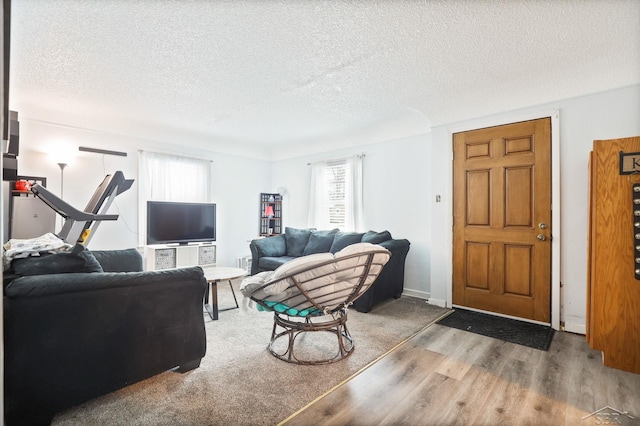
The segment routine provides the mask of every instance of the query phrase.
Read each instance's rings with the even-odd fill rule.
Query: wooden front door
[[[453,137],[454,160],[453,255],[453,304],[543,322],[550,323],[551,259],[551,118],[535,120],[457,133]]]

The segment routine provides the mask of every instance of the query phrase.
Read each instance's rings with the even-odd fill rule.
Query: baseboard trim
[[[428,292],[419,291],[410,289],[404,289],[402,295],[428,300],[430,297],[430,293]]]
[[[570,323],[565,322],[564,327],[564,331],[570,332],[572,333],[586,335],[586,324]]]
[[[406,296],[413,297],[425,300],[429,304],[440,307],[446,308],[446,300],[435,299],[431,298],[431,293],[427,292],[420,291],[408,289],[404,289],[402,294]]]
[[[447,308],[447,305],[446,300],[435,299],[433,298],[429,298],[427,302],[432,305],[444,308]]]

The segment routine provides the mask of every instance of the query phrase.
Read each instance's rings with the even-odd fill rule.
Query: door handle
[[[542,234],[538,234],[537,237],[538,240],[542,241],[546,240],[546,236]]]
[[[543,222],[539,224],[539,228],[542,229],[546,229],[548,225],[545,223]]]

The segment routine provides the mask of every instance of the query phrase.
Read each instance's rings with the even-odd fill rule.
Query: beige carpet
[[[221,312],[219,321],[212,321],[206,314],[207,352],[199,368],[184,374],[169,371],[60,413],[54,418],[53,425],[267,425],[275,425],[362,369],[398,344],[446,314],[449,310],[429,305],[424,300],[404,297],[397,300],[391,299],[365,314],[350,309],[347,325],[355,341],[355,350],[351,356],[337,363],[319,366],[299,366],[278,360],[266,350],[273,323],[272,314],[243,309]],[[220,286],[219,296],[222,307],[233,303],[228,286]]]

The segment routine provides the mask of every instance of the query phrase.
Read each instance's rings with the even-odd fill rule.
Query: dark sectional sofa
[[[206,286],[202,268],[196,267],[148,272],[142,272],[142,256],[134,249],[51,254],[38,258],[19,259],[12,261],[12,271],[5,271],[4,290],[4,400],[6,425],[49,424],[55,413],[173,368],[183,372],[198,367],[207,347],[202,304]]]
[[[405,260],[411,243],[405,239],[393,239],[388,231],[379,232],[369,231],[364,233],[350,232],[341,232],[337,229],[329,230],[302,229],[287,227],[284,234],[252,240],[250,247],[252,257],[251,276],[260,272],[274,270],[283,264],[298,257],[317,253],[336,252],[349,245],[361,242],[367,242],[379,245],[391,251],[391,257],[374,283],[368,291],[354,302],[354,308],[360,312],[368,312],[378,303],[391,297],[399,298],[403,292]]]

